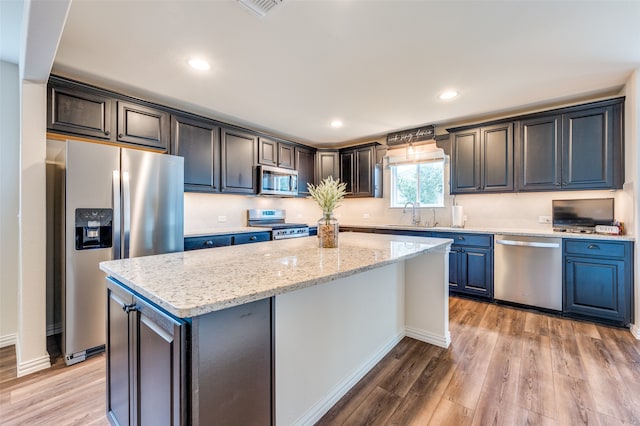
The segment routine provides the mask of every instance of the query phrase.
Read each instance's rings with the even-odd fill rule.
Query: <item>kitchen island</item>
[[[301,238],[105,262],[100,266],[108,275],[109,302],[107,356],[108,394],[107,408],[112,421],[133,419],[132,423],[144,423],[144,419],[169,423],[310,424],[319,418],[406,335],[447,348],[450,340],[448,328],[448,251],[452,241],[447,239],[347,233],[340,235],[339,249],[318,249],[316,237]]]

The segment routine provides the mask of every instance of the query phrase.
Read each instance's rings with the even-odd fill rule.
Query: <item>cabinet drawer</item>
[[[185,251],[201,249],[226,246],[231,246],[231,235],[220,235],[218,236],[190,237],[185,238],[184,245],[184,249]]]
[[[492,248],[492,235],[473,234],[452,232],[451,233],[445,232],[433,232],[432,235],[435,238],[445,238],[454,240],[453,244],[459,246],[470,246]]]
[[[592,257],[601,257],[624,258],[626,253],[626,242],[614,242],[599,240],[576,240],[568,239],[564,241],[564,249],[566,254],[586,255]]]
[[[234,237],[234,243],[235,245],[258,242],[267,241],[271,240],[271,232],[258,232],[256,233],[250,233],[236,234]]]

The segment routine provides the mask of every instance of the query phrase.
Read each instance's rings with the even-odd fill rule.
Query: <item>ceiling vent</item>
[[[284,0],[238,0],[240,4],[241,4],[259,16],[263,17],[275,6],[279,5]]]

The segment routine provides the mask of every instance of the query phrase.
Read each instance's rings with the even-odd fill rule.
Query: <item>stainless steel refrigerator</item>
[[[55,228],[47,236],[55,241],[48,245],[52,251],[50,264],[53,271],[47,274],[61,286],[62,350],[67,365],[75,364],[104,349],[106,292],[105,276],[98,266],[101,261],[183,251],[183,228],[184,206],[183,196],[184,166],[182,157],[168,155],[95,143],[71,141],[62,142],[49,140],[47,148],[48,178],[54,181],[48,184],[48,205],[52,210],[51,224]]]

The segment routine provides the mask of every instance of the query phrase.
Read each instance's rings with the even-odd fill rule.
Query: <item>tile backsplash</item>
[[[535,230],[543,230],[552,228],[550,224],[539,223],[539,216],[551,216],[551,203],[553,199],[596,198],[615,198],[615,209],[616,219],[625,222],[627,229],[632,229],[633,205],[631,192],[627,188],[619,191],[580,191],[462,195],[455,196],[455,202],[463,207],[467,227],[516,228]],[[314,224],[321,217],[321,211],[313,200],[296,198],[273,198],[253,196],[186,193],[185,198],[185,234],[206,232],[211,229],[226,227],[246,226],[246,210],[252,208],[283,208],[287,210],[287,221],[292,222]],[[360,199],[346,199],[336,211],[336,216],[341,223],[350,225],[367,224],[411,224],[411,211],[403,213],[403,209],[390,208],[388,198],[362,198]],[[454,198],[449,195],[445,201],[445,208],[418,208],[417,212],[423,225],[451,226],[451,208]]]
[[[633,227],[632,220],[634,216],[633,183],[626,183],[622,190],[502,193],[501,194],[445,195],[444,207],[416,209],[423,226],[452,226],[451,208],[454,203],[463,207],[467,227],[514,228],[533,230],[551,230],[551,224],[539,223],[539,216],[551,216],[552,199],[599,198],[615,198],[615,213],[616,219],[624,222],[628,233]],[[185,234],[206,232],[213,228],[246,226],[246,210],[253,208],[276,208],[287,209],[287,222],[315,224],[322,213],[313,200],[300,198],[278,198],[257,196],[187,193],[185,197]],[[350,225],[369,224],[411,224],[411,210],[404,213],[402,208],[390,208],[389,190],[390,174],[386,169],[383,175],[383,198],[369,198],[345,199],[341,206],[336,209],[336,216],[341,223]],[[449,188],[448,163],[445,172],[445,188]]]

